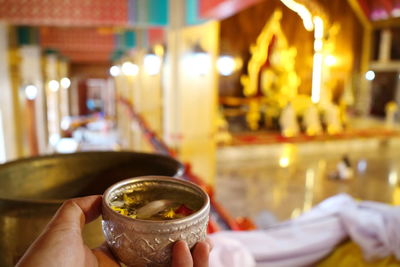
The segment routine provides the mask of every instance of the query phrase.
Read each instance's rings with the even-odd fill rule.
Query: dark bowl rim
[[[155,156],[161,159],[162,158],[175,162],[178,168],[174,176],[172,177],[181,177],[185,172],[185,167],[181,162],[170,156],[156,153],[135,152],[127,150],[122,150],[120,151],[83,151],[71,153],[58,153],[28,157],[21,158],[0,164],[0,171],[4,168],[18,164],[22,162],[27,162],[37,160],[37,159],[42,160],[56,157],[61,158],[66,158],[71,157],[78,154],[80,155],[89,154],[117,154],[122,153],[127,154],[138,155]],[[42,199],[26,198],[6,197],[0,196],[0,201],[9,201],[21,203],[38,204],[48,204],[59,205],[68,200],[76,198],[76,197],[67,198],[59,199]],[[80,197],[85,197],[84,195]]]
[[[192,182],[185,180],[167,176],[148,175],[146,176],[132,177],[118,182],[110,186],[104,193],[102,197],[102,207],[108,209],[106,210],[110,212],[123,220],[130,222],[140,223],[147,224],[156,224],[177,223],[183,223],[188,221],[192,221],[194,218],[202,216],[210,207],[210,200],[209,196],[205,190],[196,184]],[[170,220],[161,221],[149,220],[135,219],[121,214],[113,210],[107,202],[107,197],[111,192],[111,191],[129,183],[133,180],[161,180],[169,182],[182,184],[190,187],[198,191],[204,198],[204,202],[201,208],[192,214],[182,218]],[[104,212],[101,213],[104,214]]]

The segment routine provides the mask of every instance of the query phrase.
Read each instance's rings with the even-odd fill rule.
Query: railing
[[[205,183],[201,178],[192,172],[190,163],[184,163],[185,171],[183,178],[196,184],[203,188],[210,196],[211,214],[208,231],[213,232],[219,231],[220,229],[233,230],[246,230],[245,227],[241,227],[237,221],[229,215],[229,213],[215,200],[213,188]],[[139,114],[135,110],[132,104],[129,100],[120,97],[118,100],[121,104],[127,108],[128,114],[131,119],[136,121],[144,134],[145,139],[146,139],[156,152],[176,158],[177,156],[175,151],[167,146],[165,142],[149,127],[145,119]]]

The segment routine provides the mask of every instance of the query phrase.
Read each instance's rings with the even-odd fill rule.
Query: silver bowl
[[[107,242],[113,253],[120,261],[128,266],[170,266],[171,262],[171,251],[173,243],[179,240],[185,240],[191,249],[198,241],[205,241],[209,215],[210,205],[210,201],[206,192],[196,185],[192,183],[174,178],[161,176],[145,176],[123,180],[113,185],[106,190],[103,196],[102,211],[103,217],[102,224],[103,232]],[[190,203],[199,208],[196,212],[184,218],[164,221],[145,220],[135,219],[120,214],[111,209],[110,202],[116,197],[121,195],[126,192],[135,192],[150,200],[164,199],[166,198],[185,203]]]

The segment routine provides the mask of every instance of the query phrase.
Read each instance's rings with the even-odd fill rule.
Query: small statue
[[[296,113],[290,102],[286,105],[286,106],[282,111],[279,119],[279,123],[281,128],[281,132],[283,136],[288,137],[293,137],[298,135],[299,133],[299,125],[298,125]]]
[[[349,159],[347,155],[344,155],[341,160],[337,165],[337,170],[331,174],[330,173],[330,178],[335,179],[341,180],[345,180],[352,179],[354,176],[354,172],[351,166],[350,160]]]
[[[385,109],[386,113],[385,122],[387,128],[393,128],[395,123],[395,116],[398,109],[396,102],[392,101],[391,101],[386,104]]]
[[[254,131],[259,129],[259,122],[261,118],[260,109],[260,104],[256,101],[250,101],[248,108],[248,112],[246,114],[246,121],[249,128]]]
[[[343,127],[341,122],[340,119],[340,112],[338,108],[335,104],[331,103],[329,103],[325,106],[324,115],[324,121],[326,125],[328,134],[332,134],[331,135],[340,133],[343,131]]]
[[[218,145],[219,144],[226,145],[231,143],[232,141],[232,136],[229,131],[229,125],[227,121],[221,111],[219,111],[216,117],[216,123],[217,129],[215,137],[215,139]]]
[[[309,136],[313,136],[318,135],[322,133],[322,129],[319,116],[318,109],[314,106],[316,105],[310,105],[305,111],[303,117],[303,125],[307,135]]]

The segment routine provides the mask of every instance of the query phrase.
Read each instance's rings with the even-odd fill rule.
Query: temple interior
[[[77,0],[1,0],[0,6],[0,210],[0,266],[14,266],[63,201],[75,197],[103,193],[106,188],[121,179],[147,175],[175,176],[191,181],[206,190],[212,200],[208,233],[265,230],[300,219],[337,196],[351,197],[355,203],[378,203],[397,212],[389,212],[400,223],[400,82],[400,0]],[[280,264],[255,256],[255,265],[238,262],[237,266],[400,266],[400,246],[371,260],[362,242],[349,235],[326,253],[309,261]],[[105,238],[94,233],[102,226],[97,225],[87,230],[87,241],[91,247],[100,244]],[[395,242],[400,245],[399,231]],[[211,262],[210,267],[223,266]]]

